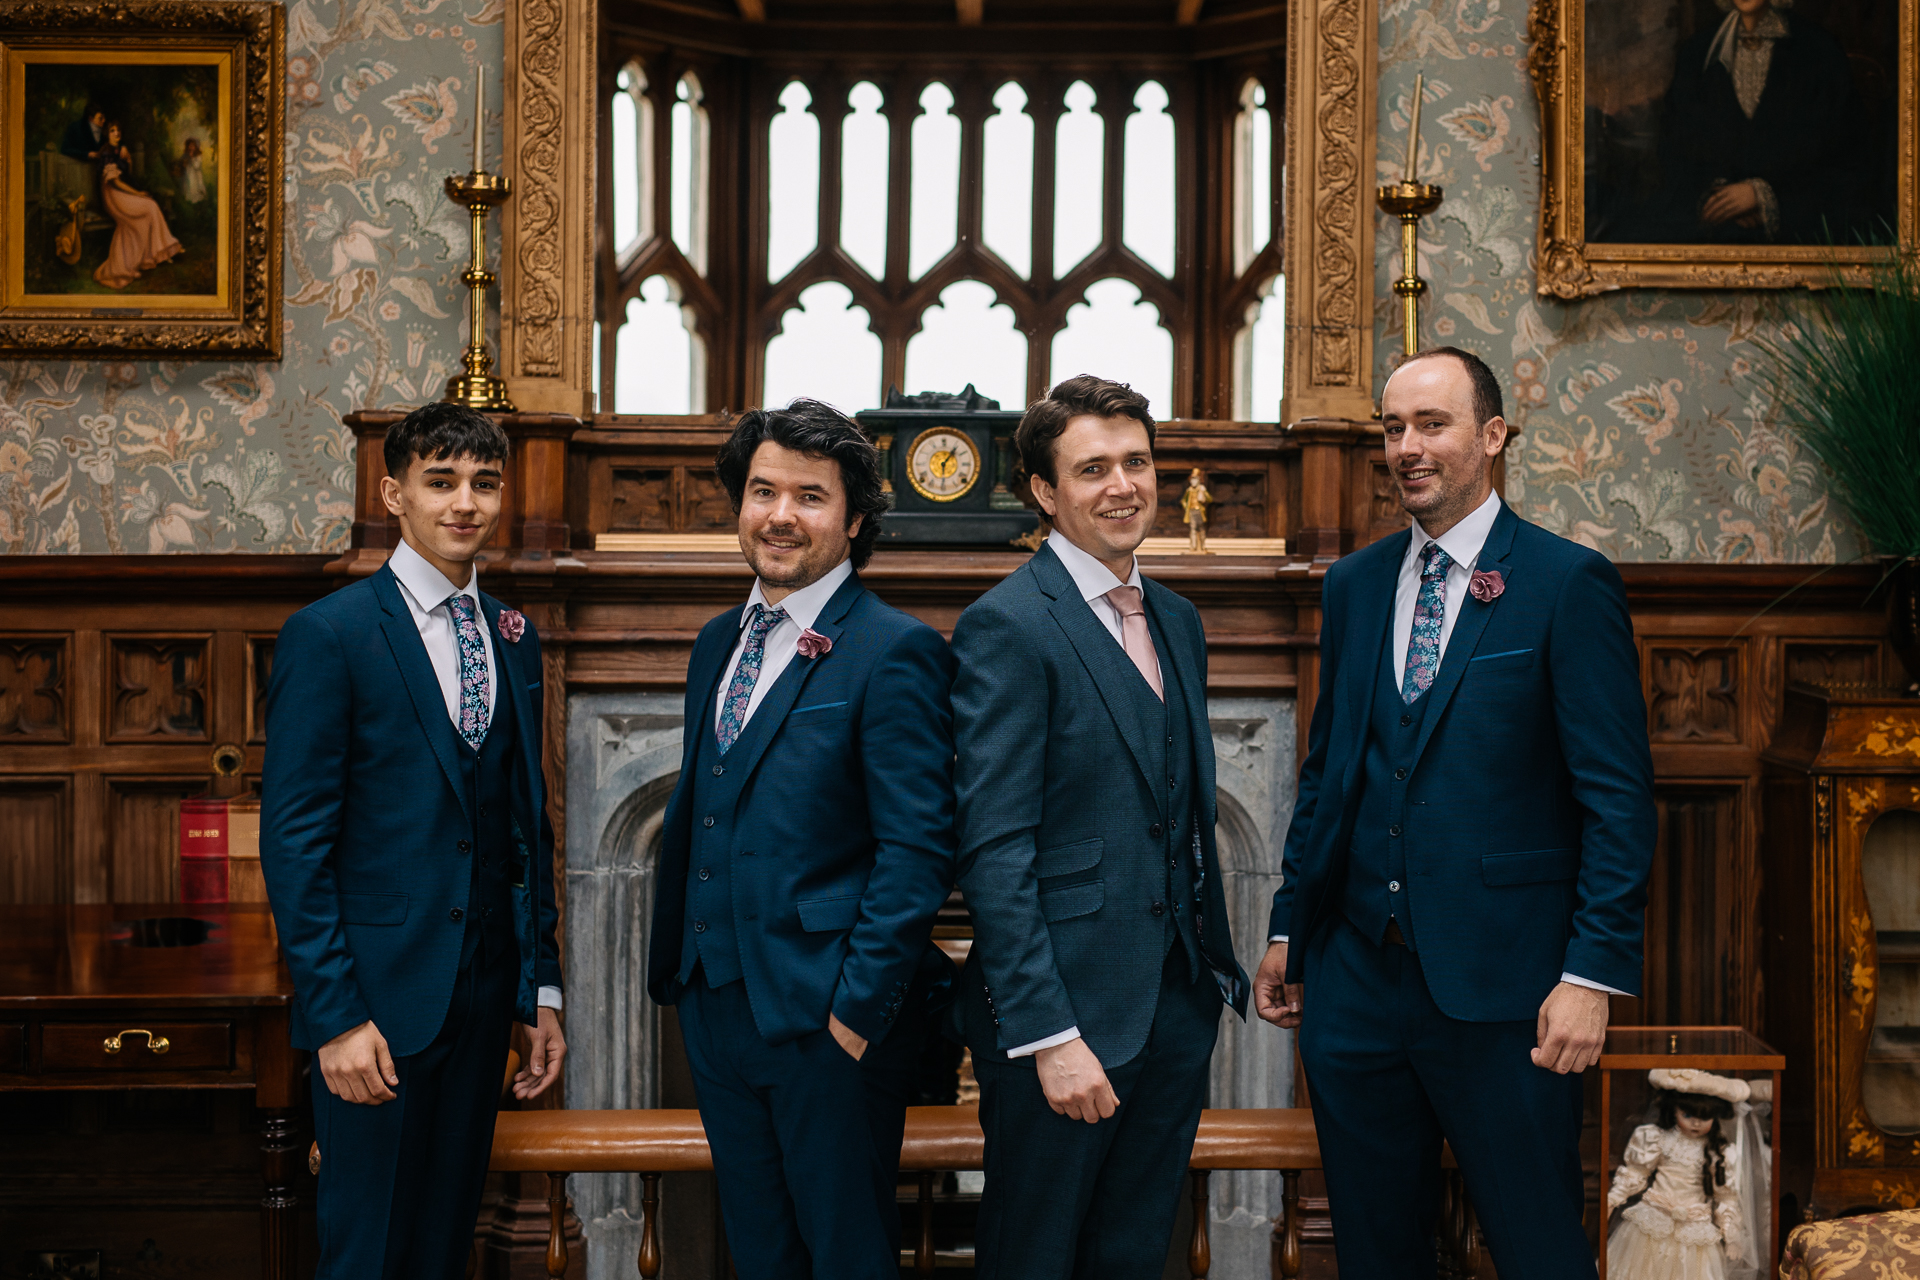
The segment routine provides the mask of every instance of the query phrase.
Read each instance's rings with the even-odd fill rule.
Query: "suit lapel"
[[[470,809],[472,801],[462,781],[457,759],[458,744],[455,730],[447,711],[445,698],[409,608],[401,596],[401,589],[390,569],[384,567],[374,576],[374,589],[385,613],[381,626],[409,694],[418,719],[435,756],[463,807]]]
[[[1427,694],[1428,702],[1409,768],[1416,768],[1428,741],[1444,714],[1468,664],[1498,604],[1498,599],[1482,603],[1469,594],[1464,599],[1434,683]],[[1506,558],[1511,549],[1518,518],[1503,502],[1476,563],[1475,572],[1498,572],[1511,584],[1513,572]]]
[[[1355,797],[1353,782],[1364,753],[1364,739],[1369,727],[1372,700],[1379,686],[1380,664],[1385,661],[1393,637],[1394,607],[1400,569],[1412,537],[1410,529],[1389,537],[1392,555],[1383,554],[1370,579],[1356,584],[1352,594],[1355,603],[1349,633],[1358,638],[1367,661],[1342,672],[1341,678],[1357,708],[1351,722],[1353,735],[1360,740],[1347,754],[1347,766],[1342,779],[1342,794]]]
[[[797,654],[753,713],[748,728],[759,725],[762,731],[751,735],[746,757],[740,764],[749,778],[813,672],[821,664],[832,660],[831,651],[812,658]],[[844,619],[864,591],[856,573],[849,576],[833,594],[811,628],[837,646],[844,631]]]
[[[714,704],[717,682],[734,645],[739,639],[741,610],[736,608],[724,615],[735,625],[714,627],[705,644],[698,644],[690,658],[687,683],[689,714],[683,737],[683,757],[690,762],[694,759],[698,745],[695,735],[700,732],[714,733]]]
[[[1157,795],[1145,728],[1137,715],[1131,682],[1141,679],[1138,669],[1082,597],[1069,572],[1045,543],[1028,564],[1050,600],[1049,610],[1079,656],[1149,787]]]
[[[533,715],[530,694],[516,654],[509,657],[509,646],[502,635],[498,624],[503,605],[483,592],[480,596],[481,608],[489,627],[500,687],[496,692],[496,703],[502,697],[510,699],[516,725],[531,726]],[[543,770],[534,750],[536,735],[530,731],[518,733],[518,744],[531,788],[532,812],[538,814],[544,806]]]

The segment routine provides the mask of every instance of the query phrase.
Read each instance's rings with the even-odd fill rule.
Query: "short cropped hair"
[[[825,403],[802,397],[782,409],[749,410],[736,421],[732,434],[716,455],[715,468],[737,514],[741,509],[754,453],[767,440],[814,458],[829,458],[837,464],[847,497],[849,527],[857,516],[862,518],[858,532],[851,539],[851,560],[856,569],[866,566],[880,532],[881,519],[891,504],[880,473],[879,452],[854,421]]]
[[[1477,428],[1483,427],[1495,417],[1504,417],[1503,396],[1498,378],[1487,364],[1472,352],[1452,346],[1443,346],[1423,350],[1408,358],[1400,367],[1431,357],[1449,357],[1458,361],[1465,367],[1471,385],[1473,410]]]
[[[402,481],[416,456],[425,462],[453,458],[469,458],[481,462],[505,462],[511,455],[510,439],[495,419],[463,405],[433,401],[414,410],[386,433],[383,452],[388,474]]]
[[[1046,398],[1029,405],[1015,431],[1014,441],[1022,466],[1029,476],[1038,475],[1050,484],[1058,484],[1054,445],[1070,420],[1083,414],[1105,418],[1130,417],[1143,424],[1150,446],[1155,438],[1155,425],[1147,398],[1126,385],[1085,373],[1065,380],[1053,387]]]

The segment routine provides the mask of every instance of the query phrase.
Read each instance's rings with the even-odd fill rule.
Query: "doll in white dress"
[[[1757,1206],[1741,1170],[1754,1164],[1740,1155],[1759,1155],[1758,1134],[1747,1099],[1770,1101],[1770,1082],[1749,1082],[1689,1069],[1652,1071],[1656,1122],[1635,1128],[1607,1196],[1607,1211],[1622,1210],[1607,1240],[1608,1280],[1732,1280],[1755,1275],[1764,1264],[1756,1256],[1756,1209],[1764,1213],[1764,1193]],[[1742,1122],[1736,1129],[1749,1153],[1728,1142],[1726,1131],[1737,1117]]]

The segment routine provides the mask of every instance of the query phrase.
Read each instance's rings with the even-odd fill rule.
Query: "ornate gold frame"
[[[155,303],[153,294],[125,300],[140,306],[50,305],[43,299],[17,296],[11,280],[0,280],[0,357],[59,355],[281,358],[282,349],[282,186],[285,62],[285,10],[269,0],[0,0],[0,101],[6,113],[0,128],[0,215],[10,227],[24,169],[13,119],[21,90],[8,73],[19,55],[52,49],[144,50],[159,55],[215,54],[227,69],[223,94],[232,109],[224,125],[223,190],[229,194],[219,296],[209,305],[205,299]]]
[[[1541,203],[1537,242],[1537,293],[1569,300],[1620,288],[1771,288],[1820,287],[1834,283],[1836,261],[1844,279],[1863,280],[1872,264],[1888,260],[1891,247],[1832,249],[1822,246],[1719,246],[1600,244],[1585,241],[1584,46],[1586,0],[1533,0],[1530,18],[1531,51],[1529,63],[1542,111]],[[1920,138],[1920,0],[1901,0],[1899,61],[1898,234],[1902,244],[1914,244],[1920,231],[1920,181],[1916,177],[1916,145]]]

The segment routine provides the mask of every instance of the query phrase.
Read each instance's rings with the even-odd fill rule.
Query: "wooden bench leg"
[[[1209,1197],[1209,1185],[1210,1171],[1202,1169],[1190,1170],[1193,1225],[1188,1261],[1190,1274],[1197,1280],[1204,1280],[1210,1274]]]
[[[916,1276],[931,1277],[935,1270],[935,1252],[933,1236],[933,1172],[924,1170],[918,1177],[917,1203],[919,1214],[919,1238],[915,1253],[914,1269]]]
[[[1282,1212],[1272,1232],[1270,1269],[1275,1280],[1296,1280],[1300,1273],[1302,1263],[1300,1234],[1299,1195],[1300,1170],[1279,1170],[1283,1181]]]
[[[567,1173],[549,1173],[549,1235],[546,1259],[546,1269],[551,1280],[557,1280],[565,1275],[569,1264],[568,1252],[565,1237],[566,1189]]]
[[[643,1232],[637,1263],[638,1274],[645,1280],[655,1280],[661,1269],[661,1257],[657,1229],[660,1173],[642,1173],[643,1187]]]

